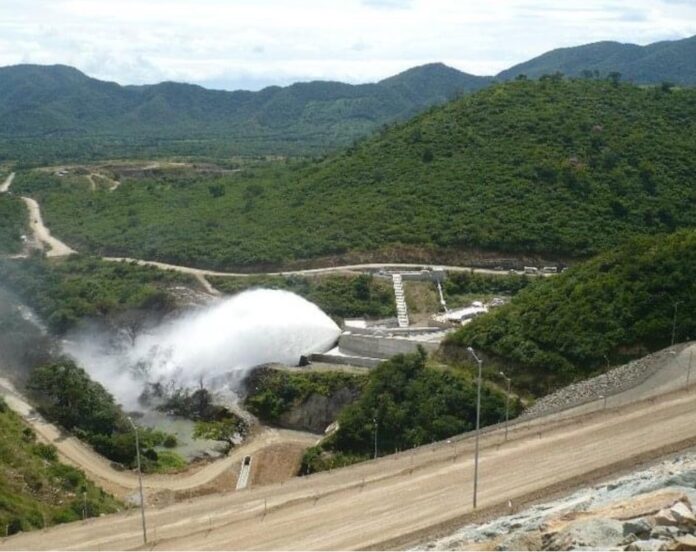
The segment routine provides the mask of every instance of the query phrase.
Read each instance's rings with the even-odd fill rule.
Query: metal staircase
[[[401,328],[405,328],[409,326],[409,320],[407,306],[405,301],[402,278],[401,274],[396,273],[392,275],[393,285],[396,302],[398,326]]]

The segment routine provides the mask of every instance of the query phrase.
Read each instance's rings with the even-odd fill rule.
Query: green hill
[[[87,183],[37,172],[19,174],[13,189],[37,196],[52,232],[80,250],[217,268],[286,266],[327,256],[322,262],[371,259],[464,262],[481,253],[507,257],[539,256],[557,259],[585,257],[612,246],[631,235],[672,231],[681,227],[696,227],[696,90],[647,89],[604,81],[546,78],[539,81],[518,81],[494,86],[428,111],[320,163],[275,165],[214,177],[179,171],[126,180],[116,191],[91,191]]]
[[[72,151],[84,146],[83,158],[98,153],[100,148],[129,154],[135,146],[155,145],[161,150],[176,151],[176,142],[189,154],[207,152],[218,143],[226,144],[225,153],[304,152],[347,145],[357,137],[366,135],[386,122],[406,118],[430,105],[443,102],[463,92],[480,88],[489,82],[488,78],[471,76],[439,63],[415,68],[376,84],[352,85],[335,82],[318,82],[299,83],[286,87],[269,87],[257,92],[208,90],[199,86],[170,82],[144,86],[123,86],[90,78],[72,67],[23,65],[0,68],[0,138],[5,139],[4,156],[32,159],[32,155],[47,155],[57,138],[62,141],[63,158],[73,156]]]
[[[59,462],[55,447],[38,442],[34,433],[0,398],[0,524],[2,535],[46,527],[59,523],[74,521],[117,511],[120,505],[115,499],[87,480],[83,472]]]
[[[232,155],[284,154],[288,155],[325,153],[343,147],[393,121],[405,120],[428,107],[492,84],[494,77],[470,75],[436,62],[415,68],[373,84],[354,85],[322,81],[298,83],[285,87],[271,86],[257,92],[208,90],[199,86],[171,82],[142,86],[125,86],[93,79],[68,66],[19,65],[0,68],[0,158],[18,161],[35,166],[71,160],[164,156],[190,156],[220,158]],[[510,80],[523,73],[532,79],[558,72],[571,76],[605,77],[611,73],[621,73],[623,79],[639,84],[660,84],[665,81],[683,85],[696,85],[696,36],[681,40],[659,42],[645,46],[604,42],[554,50],[497,74],[496,80]]]
[[[623,79],[642,84],[658,84],[665,81],[685,85],[696,85],[696,36],[681,40],[657,42],[646,46],[605,41],[575,47],[556,49],[499,73],[496,78],[507,80],[523,74],[530,78],[537,78],[543,75],[559,72],[569,76],[582,76],[597,73],[602,76],[615,72],[621,73]]]
[[[465,347],[470,346],[482,351],[514,378],[517,386],[540,393],[603,370],[607,365],[639,357],[671,344],[676,303],[675,342],[696,337],[696,285],[693,275],[696,271],[696,230],[686,230],[665,236],[636,238],[617,248],[602,254],[555,277],[535,282],[516,295],[510,303],[462,328],[447,341],[444,351],[451,357],[461,356]]]
[[[20,198],[4,194],[0,194],[0,255],[5,254],[15,254],[21,251],[23,243],[21,237],[25,229],[27,218],[27,213],[25,207]]]

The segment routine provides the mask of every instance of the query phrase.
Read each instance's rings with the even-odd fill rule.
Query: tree
[[[609,73],[608,77],[613,86],[618,86],[623,75],[619,72],[614,71]]]
[[[207,439],[224,442],[227,446],[227,454],[233,448],[238,440],[245,437],[248,433],[249,429],[247,422],[238,416],[234,415],[229,416],[216,421],[201,421],[196,423],[193,436],[197,439]]]

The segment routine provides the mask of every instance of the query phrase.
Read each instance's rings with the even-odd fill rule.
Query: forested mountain
[[[590,256],[635,234],[673,231],[681,227],[696,227],[696,89],[643,88],[609,81],[547,77],[538,81],[521,80],[495,85],[424,113],[406,123],[396,125],[321,162],[280,164],[266,169],[256,168],[212,178],[183,171],[147,175],[138,179],[125,179],[116,191],[92,190],[87,182],[57,177],[40,171],[18,174],[13,188],[17,192],[38,197],[51,230],[78,250],[219,268],[286,265],[328,256],[349,260],[372,258],[398,260],[469,262],[471,252],[491,252],[508,257],[539,255],[560,259]]]
[[[389,122],[407,119],[428,107],[488,86],[494,78],[470,75],[438,63],[416,67],[373,84],[354,85],[322,81],[298,83],[285,87],[272,86],[257,92],[208,90],[199,86],[171,82],[142,86],[125,86],[93,79],[71,67],[22,65],[0,68],[0,158],[35,164],[114,157],[150,157],[154,155],[176,155],[222,157],[237,155],[325,153],[346,146]],[[500,73],[495,80],[509,80],[521,74],[534,78],[558,72],[571,76],[605,77],[611,73],[621,73],[623,79],[640,84],[660,84],[666,81],[678,84],[696,84],[696,37],[682,40],[661,42],[645,46],[604,42],[555,50]]]
[[[684,230],[670,235],[636,238],[573,268],[557,277],[540,280],[521,291],[510,303],[462,328],[448,340],[447,350],[453,355],[453,349],[472,346],[484,352],[516,380],[518,386],[540,393],[603,370],[610,364],[641,356],[670,345],[673,331],[675,343],[691,339],[696,335],[696,285],[693,275],[696,270],[696,230]]]
[[[0,68],[0,138],[42,140],[53,138],[72,139],[91,137],[95,139],[124,138],[135,141],[151,138],[170,140],[223,139],[230,143],[251,139],[261,150],[284,149],[278,144],[304,141],[307,148],[320,144],[323,148],[351,143],[354,138],[367,134],[385,122],[407,118],[433,104],[444,102],[462,93],[484,87],[490,79],[465,74],[440,63],[415,68],[375,84],[352,85],[336,82],[318,82],[299,83],[286,87],[269,87],[257,92],[208,90],[199,86],[170,82],[144,86],[123,86],[90,78],[72,67],[23,65]]]
[[[622,78],[640,84],[657,84],[668,82],[685,85],[696,85],[696,36],[681,40],[657,42],[646,46],[605,41],[575,47],[556,49],[506,70],[497,75],[497,79],[504,80],[511,79],[521,74],[531,78],[537,78],[543,75],[559,72],[569,76],[583,76],[598,73],[601,77],[613,72],[620,73]]]

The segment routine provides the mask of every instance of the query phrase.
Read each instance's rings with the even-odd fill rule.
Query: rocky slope
[[[418,550],[692,550],[696,549],[696,517],[693,506],[696,502],[696,451],[692,450],[609,482],[582,490],[558,500],[537,505],[519,512],[511,504],[511,514],[483,524],[465,526],[452,535],[423,544]]]

